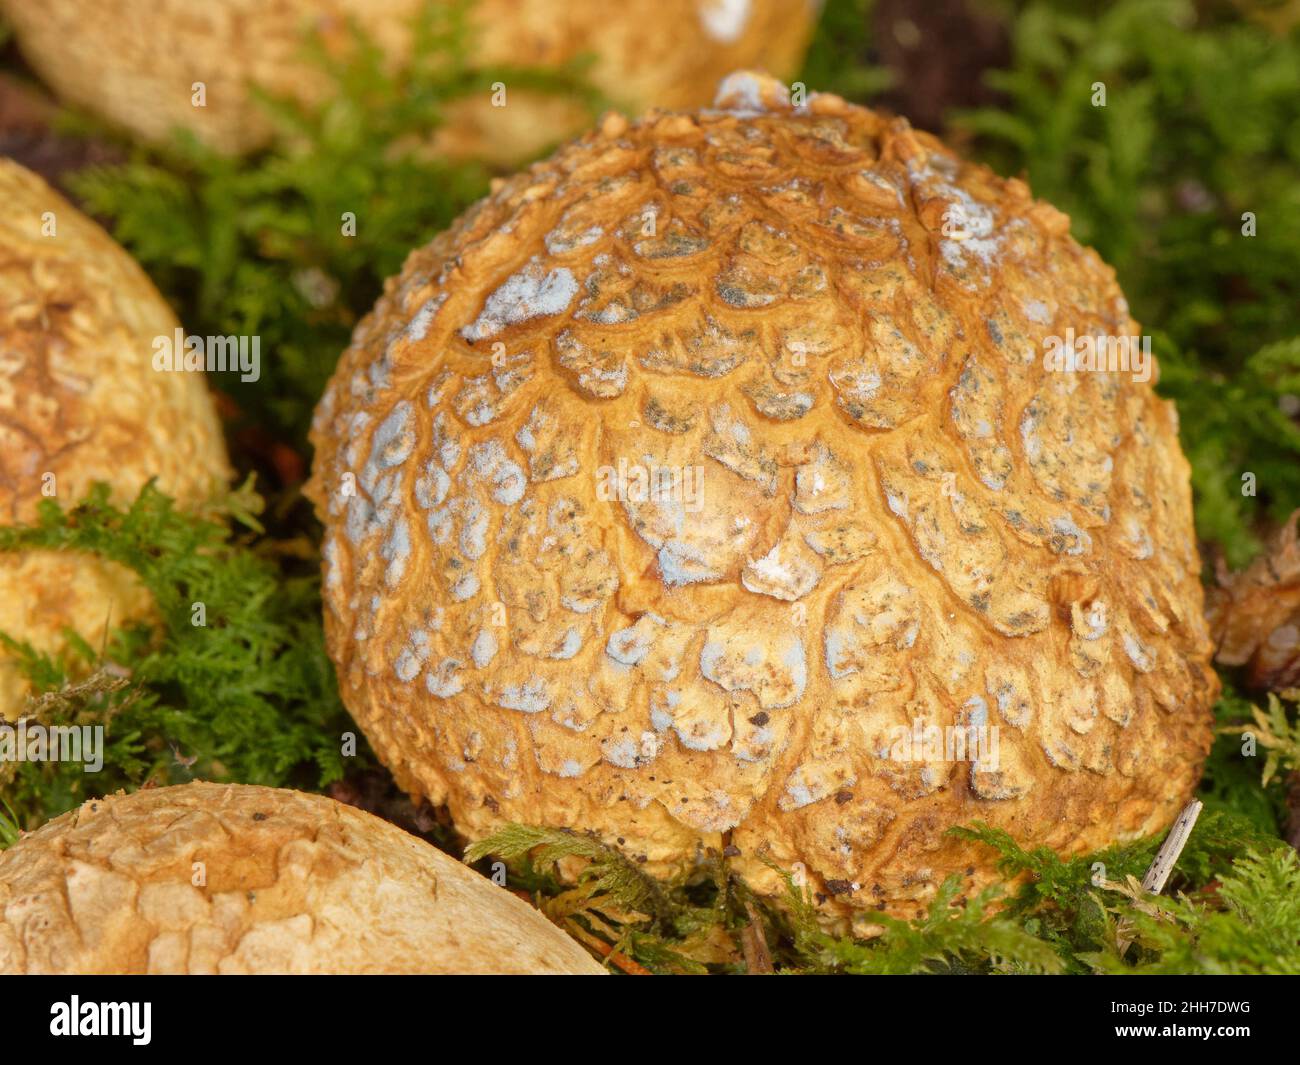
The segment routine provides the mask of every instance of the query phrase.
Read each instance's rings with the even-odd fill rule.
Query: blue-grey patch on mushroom
[[[415,443],[416,435],[411,420],[412,403],[404,400],[397,404],[376,429],[372,441],[368,467],[378,471],[401,465],[409,455]]]
[[[507,327],[534,318],[559,314],[567,308],[578,291],[578,283],[569,268],[559,267],[546,271],[538,257],[534,257],[524,268],[514,274],[488,296],[477,319],[460,330],[461,336],[472,342],[494,336]]]
[[[607,642],[606,654],[617,662],[630,666],[640,665],[653,646],[654,636],[647,626],[638,621],[638,623],[612,633]]]
[[[1076,556],[1087,553],[1091,549],[1092,541],[1088,533],[1079,527],[1069,515],[1062,515],[1051,519],[1052,536],[1049,541],[1049,546],[1055,553]]]
[[[720,579],[722,573],[706,564],[701,553],[691,545],[681,540],[671,539],[663,544],[657,555],[662,582],[667,586],[674,587]]]
[[[414,491],[417,504],[423,509],[428,510],[440,505],[446,500],[451,484],[451,480],[447,472],[431,460],[425,467],[425,473],[414,481]]]
[[[479,499],[472,498],[466,501],[462,509],[459,543],[461,551],[467,558],[474,560],[481,558],[486,553],[489,516]]]
[[[477,634],[471,647],[471,657],[476,667],[482,669],[489,665],[498,651],[498,642],[495,636],[489,628],[483,627]]]
[[[397,518],[392,524],[389,535],[380,548],[380,555],[388,564],[385,573],[385,583],[390,587],[395,586],[404,574],[406,563],[410,554],[411,544],[408,525],[404,518]]]
[[[450,588],[450,595],[455,602],[462,602],[476,595],[480,589],[480,580],[477,574],[472,571],[461,576]]]
[[[566,660],[574,658],[582,648],[583,642],[581,632],[576,628],[571,626],[566,631],[560,645],[550,652],[548,657],[558,660]]]
[[[344,529],[346,536],[351,543],[357,544],[371,531],[373,524],[374,510],[369,500],[359,495],[353,495],[349,499]]]
[[[545,711],[550,705],[551,697],[542,678],[533,675],[521,685],[506,685],[500,691],[497,697],[497,702],[501,707],[531,714]]]
[[[460,660],[452,658],[444,658],[435,669],[430,670],[426,675],[426,686],[431,695],[440,698],[450,698],[460,693],[464,688],[464,681],[457,675],[463,664]]]

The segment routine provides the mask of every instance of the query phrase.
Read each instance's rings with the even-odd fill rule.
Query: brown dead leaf
[[[55,121],[60,109],[57,104],[36,82],[0,71],[0,154],[8,157],[40,175],[63,191],[68,192],[63,179],[90,165],[122,161],[126,156],[125,149],[106,138],[68,135],[57,131]]]
[[[770,951],[766,939],[760,914],[752,901],[746,901],[745,908],[750,923],[741,930],[740,937],[747,972],[752,975],[770,974],[775,971]]]
[[[1300,684],[1300,543],[1296,540],[1300,510],[1294,512],[1269,549],[1240,573],[1229,573],[1221,560],[1218,567],[1218,587],[1210,591],[1207,613],[1217,649],[1216,660],[1226,666],[1246,666],[1246,682],[1253,687],[1278,690]]]

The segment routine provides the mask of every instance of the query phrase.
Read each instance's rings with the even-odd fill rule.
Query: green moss
[[[1163,897],[1146,896],[1138,885],[1161,841],[1150,839],[1067,860],[1044,848],[1026,852],[1007,833],[980,824],[953,830],[954,835],[991,847],[1007,880],[970,897],[961,897],[959,878],[945,880],[922,917],[910,922],[875,913],[876,934],[869,941],[826,933],[807,894],[784,869],[773,866],[786,882],[785,896],[777,905],[754,896],[717,855],[709,855],[694,875],[662,886],[648,880],[620,854],[586,835],[511,824],[470,849],[466,860],[479,861],[492,854],[512,862],[512,883],[540,899],[542,908],[561,924],[578,921],[583,932],[655,972],[741,972],[740,937],[755,912],[777,971],[806,973],[887,974],[992,973],[1291,972],[1300,946],[1286,940],[1297,920],[1295,852],[1235,815],[1210,810],[1201,816]],[[567,856],[588,864],[573,888],[553,876],[556,863]]]
[[[1248,853],[1235,862],[1217,885],[1217,889],[1194,898],[1186,896],[1125,901],[1107,907],[1108,933],[1100,949],[1078,955],[1094,971],[1113,974],[1173,974],[1300,975],[1300,858],[1293,849],[1283,847],[1263,855]],[[1133,949],[1122,949],[1131,936]]]
[[[1288,816],[1284,786],[1276,774],[1269,772],[1270,749],[1257,742],[1255,757],[1248,757],[1244,752],[1246,741],[1241,733],[1244,728],[1258,733],[1255,717],[1261,711],[1228,682],[1215,710],[1215,718],[1218,728],[1215,742],[1205,768],[1199,795],[1208,809],[1234,815],[1249,823],[1255,832],[1267,837],[1277,837]],[[1285,736],[1297,726],[1286,724],[1286,706],[1272,696],[1270,704],[1278,737]],[[1286,768],[1295,769],[1293,748]]]
[[[508,862],[528,855],[534,871],[551,871],[562,858],[579,858],[584,862],[578,883],[593,897],[600,897],[609,905],[622,910],[644,913],[656,922],[668,917],[672,908],[658,882],[643,873],[619,851],[606,847],[593,837],[561,829],[510,825],[471,846],[464,855],[467,862],[476,862],[492,854]]]
[[[9,806],[7,802],[0,800],[0,850],[7,848],[17,841],[21,833],[18,823],[17,817]]]

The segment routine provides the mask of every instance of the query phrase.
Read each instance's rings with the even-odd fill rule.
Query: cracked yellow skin
[[[320,974],[409,973],[600,974],[604,972],[581,947],[514,895],[389,822],[322,796],[264,787],[197,783],[92,799],[0,852],[0,974]]]
[[[346,703],[404,789],[448,806],[459,830],[476,839],[511,821],[591,829],[660,875],[690,867],[704,848],[730,847],[733,868],[763,894],[782,890],[765,859],[804,874],[830,924],[918,912],[950,873],[969,891],[997,879],[991,853],[945,834],[977,819],[1007,829],[1023,844],[1073,853],[1160,831],[1190,796],[1211,739],[1209,708],[1216,694],[1191,517],[1188,466],[1178,447],[1175,410],[1132,374],[1048,372],[1044,339],[1067,330],[1138,335],[1110,268],[1070,238],[1065,215],[897,120],[821,95],[794,109],[774,81],[738,74],[710,112],[617,118],[506,182],[408,261],[355,335],[317,411],[312,495],[324,524],[326,632]],[[898,746],[916,723],[998,730],[997,763]],[[656,499],[606,488],[619,463],[698,474],[700,494]]]
[[[328,49],[342,50],[350,21],[370,36],[393,62],[400,65],[411,51],[409,26],[425,0],[149,0],[0,0],[0,5],[28,62],[60,96],[150,141],[161,141],[177,127],[189,130],[220,151],[235,153],[259,147],[271,138],[272,126],[250,92],[250,85],[312,103],[327,99],[333,84],[302,52],[310,31],[319,31]],[[474,0],[468,6],[472,64],[486,69],[555,68],[584,56],[594,57],[588,81],[615,103],[638,111],[653,105],[684,108],[705,105],[716,81],[731,69],[750,65],[793,77],[807,48],[818,4],[810,0],[748,0],[741,18],[727,19],[723,0]],[[434,143],[437,153],[514,163],[581,131],[590,119],[581,102],[514,84],[507,75],[505,106],[493,106],[492,83],[484,77],[469,96],[450,102]],[[195,82],[206,85],[205,105],[197,108],[191,99]]]
[[[114,503],[127,505],[150,478],[182,505],[199,503],[230,476],[220,425],[202,373],[155,373],[152,363],[154,336],[172,337],[179,322],[138,265],[105,233],[35,175],[7,159],[0,159],[0,382],[0,524],[34,523],[40,501],[50,496],[71,507],[98,480],[112,485]],[[108,629],[151,614],[152,600],[129,569],[92,556],[41,550],[0,554],[0,630],[49,654],[64,646],[63,629],[72,628],[98,649]],[[0,719],[17,717],[30,687],[9,653],[0,647]]]

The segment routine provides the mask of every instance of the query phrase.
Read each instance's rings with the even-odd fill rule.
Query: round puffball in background
[[[387,822],[322,796],[255,786],[196,783],[92,799],[0,852],[0,974],[276,974],[449,973],[480,974],[602,974],[602,970],[581,947],[521,900],[423,841]]]
[[[221,428],[201,372],[157,372],[152,366],[157,336],[173,342],[179,322],[142,270],[111,238],[31,172],[0,157],[0,375],[0,525],[35,522],[40,501],[52,495],[67,508],[78,503],[95,480],[111,484],[115,504],[128,504],[150,478],[182,505],[199,503],[230,475]],[[150,613],[151,599],[130,570],[93,556],[43,550],[0,554],[0,630],[50,654],[64,645],[63,629],[69,626],[98,648],[107,630]],[[9,653],[0,648],[0,719],[16,717],[28,687]]]
[[[180,0],[0,0],[27,61],[60,96],[148,140],[161,140],[176,127],[186,127],[223,152],[241,152],[266,142],[272,127],[248,92],[249,85],[315,102],[331,91],[328,79],[301,54],[309,32],[321,31],[327,43],[341,41],[352,21],[399,64],[411,51],[410,27],[426,0],[211,0],[200,5]],[[793,75],[806,49],[819,3],[808,0],[596,0],[472,0],[466,7],[472,40],[466,62],[480,69],[553,68],[584,54],[596,57],[589,80],[613,101],[640,110],[650,106],[689,108],[705,104],[718,77],[739,66],[764,67],[779,75]],[[588,119],[581,101],[510,85],[507,75],[505,107],[494,106],[490,81],[451,106],[434,147],[455,155],[514,162],[580,131]],[[198,82],[203,83],[204,107],[192,100]]]
[[[726,80],[715,110],[617,118],[505,183],[409,260],[355,334],[317,411],[312,493],[324,525],[326,632],[346,703],[404,789],[448,806],[460,831],[478,839],[508,821],[592,829],[658,874],[688,868],[704,847],[723,850],[756,891],[778,895],[783,885],[764,859],[805,872],[829,920],[917,912],[952,872],[971,890],[998,877],[990,851],[945,834],[977,819],[1008,830],[1023,844],[1076,853],[1161,830],[1190,796],[1211,741],[1212,673],[1188,483],[1173,407],[1153,392],[1154,365],[1134,373],[1054,372],[1043,357],[1067,336],[1139,335],[1110,267],[1071,239],[1062,213],[898,120],[821,95],[796,108],[777,82],[741,73]]]

